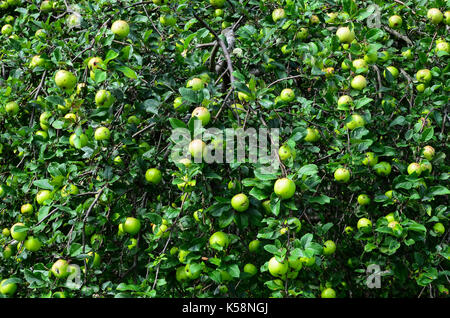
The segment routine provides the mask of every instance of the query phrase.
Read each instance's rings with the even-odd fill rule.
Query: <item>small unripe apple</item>
[[[431,71],[427,69],[420,69],[416,74],[416,78],[419,82],[424,83],[429,83],[432,77]]]
[[[413,58],[413,54],[411,50],[412,49],[408,49],[406,50],[401,53],[403,57],[407,59],[411,59]]]
[[[374,166],[375,172],[379,175],[386,176],[390,174],[391,172],[391,166],[388,162],[382,161]]]
[[[6,281],[9,279],[3,279],[0,283],[0,292],[2,295],[13,296],[15,293],[17,289],[17,284],[15,283],[7,283],[6,285]]]
[[[450,25],[450,11],[446,11],[444,14],[444,22],[446,25]]]
[[[422,151],[422,155],[428,160],[431,161],[433,158],[435,154],[435,149],[431,146],[428,145],[424,147]]]
[[[364,55],[364,60],[368,63],[372,64],[376,62],[378,59],[378,55],[375,51],[374,53],[368,53]]]
[[[295,94],[293,90],[289,88],[285,88],[287,89],[283,89],[280,95],[281,100],[285,102],[290,102],[294,100],[295,96]]]
[[[44,58],[43,58],[39,55],[35,55],[31,60],[29,66],[29,67],[33,69],[34,68],[40,66],[38,67],[42,67],[44,66],[46,62]]]
[[[368,72],[368,67],[367,62],[363,59],[355,59],[352,63],[353,67],[359,72],[366,73]]]
[[[418,177],[421,173],[421,168],[419,163],[412,163],[408,166],[407,171],[409,175],[416,173]]]
[[[288,272],[289,266],[287,260],[285,260],[282,262],[277,261],[276,257],[272,257],[269,261],[268,265],[268,269],[271,275],[275,277],[279,277],[281,278],[285,277],[286,273]]]
[[[378,157],[372,152],[367,152],[365,155],[364,159],[362,161],[363,164],[367,166],[368,164],[371,168],[372,167],[378,163]]]
[[[24,214],[31,214],[33,211],[33,206],[29,203],[25,204],[24,203],[21,207],[21,213]]]
[[[228,235],[226,233],[219,231],[214,233],[210,236],[209,243],[212,248],[218,248],[215,246],[218,246],[224,249],[227,248],[230,242],[229,241]]]
[[[107,140],[109,139],[111,134],[109,129],[106,127],[101,127],[97,128],[94,134],[94,136],[95,140],[99,141],[103,140]]]
[[[359,230],[366,233],[370,232],[370,231],[372,228],[372,223],[369,219],[365,218],[362,218],[358,220],[357,225],[358,230]]]
[[[5,111],[10,114],[15,115],[19,112],[19,104],[15,101],[10,102],[6,103],[5,107]]]
[[[98,57],[92,57],[88,62],[88,66],[90,70],[94,70],[99,68],[103,62],[102,58]]]
[[[209,122],[211,117],[209,110],[206,108],[201,106],[196,108],[193,110],[191,117],[199,119],[202,123],[202,126],[206,126]]]
[[[189,152],[194,159],[200,159],[206,155],[207,153],[206,145],[203,141],[199,139],[194,139],[196,140],[191,141],[188,147],[189,151]]]
[[[356,75],[352,80],[351,83],[351,87],[357,90],[362,90],[367,86],[367,82],[364,76],[360,75]]]
[[[440,222],[436,223],[435,223],[433,227],[433,231],[439,236],[441,236],[445,233],[445,229],[444,225]]]
[[[402,19],[401,17],[397,15],[394,15],[389,18],[389,25],[390,27],[395,29],[396,28],[400,28],[402,25]]]
[[[379,59],[383,62],[387,62],[385,61],[389,60],[390,55],[388,51],[382,51],[377,55],[379,55]]]
[[[450,53],[450,47],[449,43],[445,42],[440,42],[442,43],[437,43],[436,46],[435,51],[438,52],[442,52],[440,51]]]
[[[336,245],[332,240],[328,240],[324,242],[323,249],[323,254],[326,255],[330,255],[334,253],[336,249]]]
[[[13,27],[9,24],[6,24],[2,27],[1,32],[2,34],[6,36],[7,36],[11,35],[13,31]]]
[[[274,185],[274,193],[282,199],[289,199],[294,196],[295,191],[296,187],[295,183],[291,180],[287,178],[281,178],[276,181]]]
[[[40,190],[36,195],[36,200],[39,205],[43,205],[45,202],[46,201],[52,198],[52,195],[50,191],[48,190]]]
[[[353,130],[359,127],[363,127],[365,124],[364,118],[361,115],[357,114],[352,114],[351,116],[351,120],[346,124],[346,128],[350,130]]]
[[[193,78],[187,82],[187,87],[191,87],[194,91],[202,90],[204,86],[204,82],[199,78]]]
[[[285,18],[286,17],[285,10],[282,8],[276,8],[278,9],[274,9],[272,13],[272,18],[274,22],[278,22],[277,21]]]
[[[286,145],[284,145],[280,147],[278,152],[280,159],[280,160],[284,161],[290,158],[292,154],[290,147]]]
[[[64,278],[69,275],[68,267],[69,265],[67,261],[62,259],[59,259],[53,264],[51,268],[51,272],[55,277],[60,278]]]
[[[70,90],[74,88],[77,82],[77,80],[76,76],[72,73],[68,71],[64,70],[60,70],[56,72],[55,77],[55,84],[60,88],[66,90]]]
[[[431,173],[432,171],[432,164],[428,161],[421,161],[420,164],[420,168],[421,172],[426,172]]]
[[[141,228],[141,223],[139,219],[132,217],[127,217],[124,223],[123,224],[123,231],[133,236],[139,232]]]
[[[334,175],[335,180],[339,182],[345,183],[349,181],[350,179],[350,173],[348,169],[344,168],[339,168],[335,170]]]
[[[314,128],[307,127],[307,133],[305,137],[304,138],[305,141],[313,143],[319,140],[320,136],[318,129]]]
[[[24,245],[26,249],[32,252],[36,252],[37,251],[41,248],[42,244],[40,240],[39,239],[32,236],[31,236],[25,241]]]
[[[97,92],[95,96],[95,102],[97,107],[102,108],[109,108],[113,103],[115,99],[111,92],[103,89],[102,89],[98,91]]]
[[[350,106],[353,102],[353,99],[348,95],[342,95],[338,100],[338,109],[340,109],[347,110],[349,105]]]
[[[232,208],[239,212],[242,212],[248,209],[249,205],[249,200],[247,196],[243,193],[239,193],[241,194],[237,194],[232,198],[231,202]]]
[[[357,199],[358,203],[362,206],[370,204],[371,201],[369,196],[366,194],[360,194]]]
[[[117,20],[112,24],[111,29],[112,33],[119,39],[123,39],[127,37],[129,35],[130,29],[130,28],[127,22],[123,20]]]
[[[336,35],[341,43],[350,43],[355,39],[355,35],[353,31],[352,31],[347,27],[341,27],[336,31]]]
[[[399,73],[398,69],[396,67],[392,66],[389,66],[385,68],[387,69],[382,73],[385,79],[387,75],[386,70],[389,71],[393,78],[396,79],[398,77]]]
[[[300,40],[305,40],[307,38],[308,34],[308,29],[303,27],[296,33],[296,38]]]
[[[254,240],[249,243],[249,251],[253,253],[259,252],[257,251],[259,250],[261,243],[262,242],[258,240]]]
[[[336,291],[335,293],[334,289],[330,288],[327,288],[323,290],[321,294],[321,298],[336,298]]]
[[[18,227],[25,227],[25,225],[24,224],[19,222],[20,223],[16,223],[11,227],[10,232],[11,237],[15,240],[20,241],[24,241],[27,236],[27,231],[20,231],[20,233]]]
[[[160,183],[162,179],[162,175],[160,170],[156,168],[151,168],[146,171],[145,176],[146,181],[156,185]]]
[[[84,134],[83,133],[79,136],[77,136],[74,132],[69,138],[69,144],[73,147],[80,149],[84,147],[88,144],[88,137]]]

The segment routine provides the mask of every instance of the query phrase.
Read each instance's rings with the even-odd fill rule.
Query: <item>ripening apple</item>
[[[93,57],[89,59],[88,63],[88,67],[90,70],[94,70],[99,68],[103,62],[102,58],[98,57]]]
[[[185,266],[181,266],[177,268],[176,273],[176,280],[181,283],[187,281],[188,279],[188,278]]]
[[[209,122],[211,117],[209,110],[206,108],[201,106],[196,108],[193,110],[191,117],[194,118],[194,117],[198,119],[202,122],[202,126],[206,126]]]
[[[345,183],[349,181],[350,179],[350,173],[348,169],[344,168],[339,168],[335,170],[334,175],[335,180],[339,182]]]
[[[360,194],[357,199],[358,203],[362,206],[367,205],[371,202],[370,197],[366,194]]]
[[[40,130],[35,133],[35,134],[37,138],[37,140],[46,141],[48,138],[48,133],[44,130]]]
[[[357,90],[363,90],[367,85],[367,81],[365,77],[361,75],[357,75],[352,79],[351,83],[351,87]]]
[[[94,136],[95,140],[99,141],[103,140],[107,140],[109,139],[111,134],[110,135],[110,130],[106,127],[98,127],[95,131]]]
[[[426,172],[431,173],[432,171],[432,164],[428,161],[422,161],[421,160],[420,165],[421,172]]]
[[[151,168],[146,171],[145,176],[146,181],[156,185],[160,183],[162,179],[162,175],[160,170],[156,168]]]
[[[390,27],[395,29],[396,28],[400,28],[402,25],[402,19],[401,17],[397,15],[394,15],[390,17],[388,21]]]
[[[293,197],[295,193],[296,187],[295,182],[287,178],[281,178],[276,181],[274,185],[274,193],[282,199],[289,199]]]
[[[82,16],[78,13],[71,13],[67,18],[66,22],[69,27],[70,28],[79,27],[81,24],[82,20]]]
[[[48,130],[49,128],[49,123],[48,119],[52,116],[52,113],[47,111],[46,111],[41,114],[39,119],[41,128],[44,130]]]
[[[247,273],[250,277],[255,275],[258,271],[258,270],[256,266],[250,263],[248,263],[244,266],[243,270],[246,274]]]
[[[44,205],[46,201],[52,198],[52,193],[48,190],[40,190],[36,195],[36,200],[39,205]]]
[[[449,43],[445,42],[440,42],[442,43],[437,43],[436,46],[435,51],[437,52],[441,52],[439,51],[450,53],[450,47]]]
[[[423,83],[427,83],[431,81],[432,77],[431,71],[427,69],[420,69],[416,74],[416,78],[419,82]]]
[[[423,148],[422,153],[423,157],[430,161],[432,160],[435,154],[435,149],[431,146],[428,145]]]
[[[309,128],[308,126],[307,131],[307,133],[305,137],[304,138],[305,141],[313,143],[319,140],[320,136],[320,134],[317,128]]]
[[[5,107],[5,111],[9,114],[16,115],[19,111],[19,104],[15,101],[10,102],[6,103]]]
[[[46,60],[39,55],[34,55],[36,56],[33,56],[30,62],[29,67],[33,69],[34,68],[40,66],[38,67],[42,67],[46,64]]]
[[[290,147],[287,145],[282,145],[279,149],[278,153],[281,161],[284,161],[290,158],[292,154]]]
[[[409,165],[407,169],[408,174],[410,175],[414,173],[418,174],[416,175],[419,176],[420,176],[421,172],[421,168],[419,163],[415,163],[415,162]]]
[[[307,38],[308,34],[308,29],[303,27],[296,33],[296,38],[300,40],[305,40]]]
[[[161,15],[159,19],[161,25],[166,26],[174,26],[176,23],[176,17],[171,14],[166,14],[168,15]]]
[[[102,89],[98,91],[97,92],[95,96],[95,102],[97,107],[100,108],[108,108],[113,104],[115,99],[111,92],[107,90]]]
[[[337,31],[336,30],[336,35],[341,43],[350,43],[355,39],[355,35],[353,31],[352,31],[347,27],[339,27]]]
[[[77,80],[76,76],[72,73],[68,71],[64,70],[60,70],[56,72],[55,77],[55,84],[60,88],[64,90],[70,90],[74,88],[77,82]]]
[[[401,53],[404,58],[408,59],[412,59],[414,57],[411,49],[408,49],[406,50]]]
[[[375,172],[379,175],[386,176],[390,174],[391,172],[391,166],[388,162],[382,161],[374,166]]]
[[[200,159],[205,156],[206,156],[207,152],[206,144],[201,140],[200,139],[196,139],[192,141],[191,141],[188,147],[189,151],[189,152],[194,159]]]
[[[290,102],[294,100],[295,96],[295,94],[293,90],[289,88],[285,88],[287,89],[283,89],[280,95],[281,100],[285,102]]]
[[[117,20],[112,24],[111,29],[112,33],[119,39],[123,39],[127,37],[129,35],[130,29],[130,28],[127,22],[123,20]]]
[[[24,214],[31,214],[33,211],[33,207],[30,203],[26,203],[21,206],[21,213]]]
[[[67,185],[62,188],[61,191],[61,197],[66,197],[70,195],[75,195],[79,194],[79,189],[76,185],[72,184],[69,185],[67,186]],[[67,188],[68,186],[69,186],[69,188]]]
[[[324,289],[321,293],[321,298],[336,298],[336,293],[334,289],[330,288],[328,288]]]
[[[276,8],[278,9],[274,9],[272,13],[272,18],[274,22],[278,22],[277,21],[285,18],[286,17],[285,10],[282,8]]]
[[[367,233],[371,231],[372,227],[372,223],[369,219],[365,218],[362,218],[358,220],[357,225],[358,230],[363,231],[361,232]]]
[[[324,242],[323,250],[323,254],[326,255],[330,255],[334,253],[336,249],[336,245],[332,240],[328,240]]]
[[[247,196],[243,193],[239,193],[232,197],[231,204],[233,208],[233,209],[239,212],[243,212],[247,210],[249,206],[249,200]]]
[[[372,152],[367,152],[365,155],[364,159],[362,161],[363,164],[367,166],[367,165],[371,167],[372,167],[378,163],[378,157]]]
[[[13,30],[13,29],[12,25],[8,24],[6,24],[2,27],[1,32],[2,34],[6,36],[8,36],[12,34]]]
[[[123,231],[133,236],[139,232],[141,227],[141,223],[140,220],[133,217],[127,217],[124,223],[123,224]]]
[[[289,261],[285,260],[282,262],[277,261],[276,257],[272,257],[269,261],[268,265],[268,269],[271,275],[275,277],[279,277],[281,278],[285,277],[286,273],[287,273],[289,268],[288,262]]]
[[[49,1],[45,0],[46,1],[42,1],[40,6],[40,10],[43,12],[49,12],[53,10],[53,5],[54,7],[53,1]]]
[[[51,273],[57,278],[64,278],[69,275],[68,267],[69,265],[67,261],[63,259],[59,259],[52,265],[51,269]]]
[[[223,232],[219,231],[217,232],[216,232],[210,236],[209,243],[212,248],[218,249],[217,245],[218,246],[223,249],[227,248],[229,244],[229,239],[227,234]]]
[[[352,114],[351,116],[351,120],[346,124],[346,128],[350,130],[353,130],[359,127],[363,127],[365,124],[364,118],[358,114]]]
[[[204,83],[200,78],[196,77],[191,79],[187,82],[187,83],[186,87],[190,87],[195,91],[202,90],[204,86]]]
[[[435,8],[430,8],[427,13],[427,17],[433,25],[434,24],[439,24],[443,19],[443,14],[439,9]]]
[[[378,55],[377,52],[369,52],[363,56],[364,60],[368,63],[371,64],[375,63],[378,59]]]

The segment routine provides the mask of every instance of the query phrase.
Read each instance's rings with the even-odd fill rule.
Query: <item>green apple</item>
[[[17,284],[15,283],[7,283],[5,282],[9,279],[3,279],[0,283],[0,293],[4,295],[10,296],[14,295],[17,289]]]
[[[284,161],[290,158],[292,154],[290,147],[287,145],[282,145],[279,149],[278,153],[280,158],[280,160]]]
[[[68,71],[64,70],[60,70],[56,72],[54,80],[55,80],[55,84],[60,88],[64,90],[70,90],[74,88],[77,82],[77,80],[76,76],[72,73]]]
[[[357,199],[358,203],[362,206],[370,204],[371,201],[369,196],[366,194],[360,194]]]
[[[61,190],[61,197],[67,197],[70,195],[75,195],[79,194],[79,189],[76,185],[72,184],[64,186]]]
[[[196,108],[195,108],[191,116],[192,118],[196,118],[202,121],[202,126],[206,126],[209,122],[211,117],[209,110],[206,108],[201,106]]]
[[[6,24],[2,27],[1,32],[2,34],[6,36],[7,36],[11,35],[13,31],[13,27],[9,24]]]
[[[84,134],[83,133],[79,136],[77,136],[74,132],[69,138],[69,144],[73,147],[80,149],[84,147],[88,144],[88,137]]]
[[[423,92],[424,91],[426,87],[425,84],[419,84],[416,86],[416,90],[419,92]]]
[[[446,11],[444,14],[445,20],[444,18],[444,22],[446,25],[450,25],[450,11]]]
[[[363,59],[354,59],[352,63],[353,67],[357,70],[358,73],[367,73],[369,69],[368,68],[367,62]]]
[[[399,73],[398,69],[396,67],[392,66],[389,66],[385,68],[387,69],[383,72],[383,74],[384,78],[388,77],[387,76],[386,70],[391,74],[394,79],[396,79],[398,77]]]
[[[442,51],[445,52],[450,53],[450,47],[449,43],[445,42],[440,42],[442,43],[437,43],[436,46],[435,51],[438,52]]]
[[[54,7],[53,1],[42,1],[40,7],[40,9],[41,11],[46,13],[52,11],[53,9],[53,5]]]
[[[308,29],[303,27],[296,33],[296,38],[300,40],[305,40],[308,36]]]
[[[161,15],[159,19],[161,25],[166,26],[174,26],[176,23],[176,17],[171,14],[166,14],[168,15]]]
[[[178,258],[179,262],[184,263],[186,260],[187,255],[191,252],[189,251],[180,249],[178,253]]]
[[[280,20],[285,18],[286,16],[285,10],[282,8],[276,8],[278,9],[274,9],[272,13],[272,18],[274,22],[276,22]]]
[[[288,262],[289,261],[285,260],[282,262],[277,261],[276,257],[272,257],[269,261],[268,265],[268,269],[270,273],[272,276],[281,278],[285,277],[286,273],[287,273],[289,268]]]
[[[252,240],[249,244],[249,251],[253,253],[257,253],[259,250],[261,245],[261,241],[257,240]]]
[[[372,167],[378,163],[378,157],[372,152],[367,152],[365,155],[364,159],[362,161],[363,164],[367,166],[367,165],[371,167]]]
[[[188,277],[185,266],[181,266],[177,268],[176,273],[176,280],[181,283],[187,281],[188,279]]]
[[[185,267],[185,271],[188,279],[193,280],[197,279],[201,276],[202,270],[201,266],[200,268],[191,265],[196,265],[194,264],[186,264]],[[196,268],[198,269],[195,271],[191,270]]]
[[[344,230],[344,232],[348,235],[349,235],[355,230],[350,226],[346,226]]]
[[[10,234],[13,239],[19,241],[24,241],[27,236],[27,229],[23,223],[16,223],[11,227],[10,232]],[[19,227],[22,230],[22,231],[19,231]],[[22,229],[26,230],[24,232]]]
[[[187,82],[187,86],[185,87],[190,87],[193,89],[191,90],[197,91],[202,90],[204,87],[204,83],[200,78],[196,77],[191,79]]]
[[[4,247],[3,252],[2,254],[4,259],[7,259],[11,257],[13,253],[13,249],[12,249],[11,245],[6,245],[8,246]]]
[[[380,51],[378,55],[380,60],[383,62],[385,62],[389,60],[390,56],[389,52],[387,51]]]
[[[162,175],[160,170],[156,168],[151,168],[146,171],[145,176],[146,181],[156,185],[160,183],[162,179]]]
[[[244,266],[243,271],[248,274],[249,274],[250,277],[255,275],[256,273],[257,275],[258,270],[256,266],[250,263],[248,263]]]
[[[411,49],[408,49],[406,50],[401,53],[404,58],[408,59],[412,59],[414,57]]]
[[[305,141],[313,143],[319,140],[320,136],[320,134],[317,128],[312,128],[308,127],[307,129],[307,133],[305,137],[304,138]]]
[[[224,16],[224,12],[223,9],[217,8],[219,9],[215,9],[214,13],[215,17],[222,17]]]
[[[40,190],[36,195],[36,200],[39,205],[45,205],[45,202],[50,199],[52,198],[52,193],[48,190]]]
[[[109,91],[102,89],[98,91],[97,92],[95,96],[95,102],[97,107],[100,108],[108,108],[114,103],[115,99],[113,95]]]
[[[42,244],[40,240],[39,239],[32,236],[31,236],[25,241],[24,245],[26,249],[32,252],[36,252],[37,251],[41,248]]]
[[[355,39],[355,35],[353,31],[352,31],[347,27],[339,27],[336,32],[336,35],[341,43],[350,43]]]
[[[368,52],[368,53],[364,55],[363,59],[368,63],[371,64],[375,63],[378,59],[378,56],[377,52]]]
[[[422,153],[423,157],[430,161],[434,158],[435,154],[435,149],[431,146],[428,145],[423,148]]]
[[[334,289],[330,288],[328,288],[324,289],[321,293],[321,298],[336,298],[336,293]]]
[[[295,182],[287,178],[281,178],[276,181],[274,185],[274,193],[282,199],[289,199],[293,197],[295,193],[296,187]]]
[[[107,140],[110,139],[110,130],[106,127],[100,127],[96,129],[94,135],[95,140],[99,141],[103,140]]]
[[[390,199],[392,199],[393,194],[393,190],[389,190],[385,192],[385,196],[389,198]]]
[[[346,95],[342,95],[338,100],[338,109],[343,110],[348,110],[349,108],[349,106],[353,104],[353,100],[350,96]]]
[[[385,218],[388,222],[389,223],[393,222],[394,220],[395,222],[395,214],[392,212],[388,214],[385,217]]]
[[[53,264],[51,268],[51,272],[56,278],[60,278],[62,279],[66,277],[70,274],[68,270],[68,267],[69,265],[67,261],[63,259],[59,259]]]
[[[426,172],[431,173],[432,171],[432,164],[428,161],[422,161],[421,160],[420,165],[421,172]]]
[[[192,140],[189,144],[188,148],[189,152],[194,159],[200,159],[205,156],[206,156],[207,152],[206,145],[203,141],[199,139]]]
[[[141,227],[141,223],[140,220],[133,217],[127,217],[124,223],[123,224],[123,231],[133,236],[139,232]]]
[[[443,14],[439,9],[435,8],[430,8],[427,13],[427,17],[433,25],[434,24],[439,24],[443,19]]]
[[[16,115],[19,111],[19,104],[15,101],[10,102],[6,103],[5,107],[5,111],[9,114]]]
[[[330,255],[335,253],[336,248],[336,244],[331,240],[328,240],[324,242],[323,249],[323,254],[326,255]]]
[[[283,89],[280,95],[281,100],[285,102],[290,102],[294,100],[295,98],[295,94],[293,90],[289,88],[285,88],[287,89]]]
[[[224,249],[228,247],[229,243],[229,239],[227,234],[223,232],[219,231],[211,235],[209,241],[210,246],[215,249]]]
[[[92,251],[87,254],[89,257],[86,258],[86,264],[88,264],[90,259],[93,259],[92,267],[95,268],[99,267],[101,262],[101,258],[99,254],[97,252],[93,253]]]
[[[112,24],[111,29],[112,33],[119,39],[123,39],[127,37],[129,35],[130,29],[129,25],[126,21],[122,20],[117,20]]]
[[[394,15],[388,18],[390,19],[388,20],[389,24],[390,27],[395,29],[396,28],[400,28],[402,25],[402,19],[401,17],[397,15]]]
[[[44,130],[48,130],[49,128],[49,118],[51,118],[52,114],[51,112],[46,111],[41,114],[39,119],[41,128]]]
[[[431,81],[432,77],[431,71],[427,69],[420,69],[416,74],[416,78],[419,82],[423,83],[427,83]]]
[[[350,179],[350,173],[348,169],[344,168],[339,168],[335,170],[334,175],[335,180],[339,182],[345,183],[349,181]]]
[[[437,236],[442,236],[445,232],[445,228],[443,224],[440,222],[436,223],[435,223],[433,227],[433,231],[437,234],[439,235]]]
[[[169,228],[166,224],[162,224],[159,226],[158,226],[155,224],[153,224],[152,229],[153,232],[156,237],[161,237],[165,238],[169,237],[170,233]]]
[[[30,203],[26,203],[21,206],[21,213],[24,214],[32,214],[33,212],[33,207]]]
[[[42,67],[45,66],[46,62],[46,60],[39,55],[34,55],[36,56],[33,56],[29,64],[29,67],[33,69],[34,68],[40,66],[38,67]]]
[[[310,267],[314,265],[315,263],[315,256],[311,256],[313,257],[301,257],[301,260],[304,265],[308,267]]]
[[[241,194],[237,194],[232,198],[231,203],[233,209],[239,212],[243,212],[247,210],[249,206],[249,200],[247,196],[243,193],[239,193]]]
[[[360,218],[357,223],[357,227],[358,229],[359,230],[366,233],[370,232],[372,228],[372,223],[369,219],[365,218]]]
[[[178,112],[183,112],[187,110],[188,109],[188,105],[183,103],[183,100],[181,96],[175,98],[173,103],[174,109]]]
[[[346,128],[350,130],[353,130],[359,127],[363,127],[365,124],[364,118],[358,114],[352,114],[351,116],[351,120],[346,124]]]
[[[35,133],[35,134],[37,138],[37,140],[46,141],[48,138],[48,133],[44,130],[40,130]]]
[[[388,162],[382,161],[374,166],[375,171],[378,175],[385,176],[389,175],[391,172],[391,166]]]
[[[7,228],[3,228],[2,233],[2,235],[6,237],[10,236],[10,230]]]
[[[407,169],[408,174],[410,175],[414,173],[416,173],[417,176],[421,176],[420,175],[422,171],[419,163],[415,163],[415,162],[409,165]]]
[[[351,83],[351,87],[357,90],[363,90],[367,85],[367,81],[365,77],[361,75],[357,75],[352,79]]]
[[[42,40],[47,38],[47,32],[43,29],[38,29],[35,33],[35,37],[36,37]]]

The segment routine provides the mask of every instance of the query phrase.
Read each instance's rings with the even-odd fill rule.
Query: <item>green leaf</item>
[[[137,75],[135,71],[128,67],[124,66],[121,66],[116,69],[120,71],[125,75],[125,76],[131,79],[137,79]]]
[[[33,181],[33,184],[38,187],[42,189],[48,190],[52,190],[55,188],[50,184],[48,179],[40,179],[42,180],[37,180]]]

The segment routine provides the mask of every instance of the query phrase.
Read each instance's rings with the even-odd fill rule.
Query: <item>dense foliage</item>
[[[47,1],[2,0],[0,6],[0,216],[2,255],[0,266],[1,297],[447,297],[449,285],[448,204],[448,148],[450,71],[448,66],[449,46],[450,0],[406,0],[402,1],[304,0],[268,1],[259,0]],[[199,163],[175,161],[171,155],[175,142],[171,138],[173,128],[193,130],[193,109],[207,128],[280,128],[279,171],[263,174],[254,162]],[[217,151],[227,143],[215,138],[206,144]],[[293,180],[280,182],[274,191],[275,180],[285,178]]]

